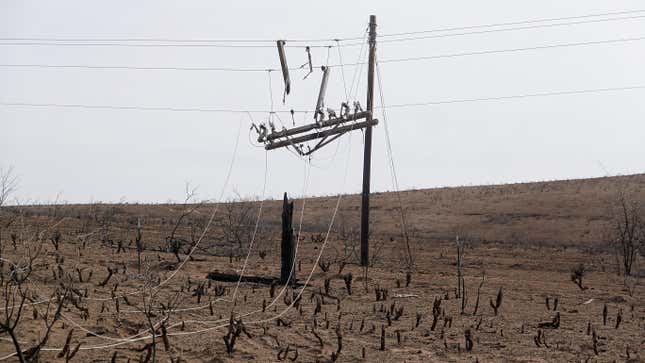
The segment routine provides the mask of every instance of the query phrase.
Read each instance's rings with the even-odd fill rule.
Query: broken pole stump
[[[296,280],[295,275],[295,254],[294,237],[292,225],[293,209],[293,202],[289,202],[286,191],[284,194],[282,218],[282,229],[281,252],[281,271],[280,280],[282,284],[289,284],[294,285]]]

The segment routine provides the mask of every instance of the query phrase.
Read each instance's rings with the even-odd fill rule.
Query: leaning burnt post
[[[286,191],[284,195],[282,218],[282,230],[281,253],[281,276],[280,280],[282,284],[294,284],[296,279],[295,278],[295,255],[294,240],[292,224],[293,208],[293,202],[289,202]]]

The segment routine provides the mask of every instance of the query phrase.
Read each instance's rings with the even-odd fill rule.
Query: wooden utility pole
[[[373,106],[374,84],[375,57],[376,47],[376,16],[371,14],[369,24],[369,52],[368,75],[367,102],[366,106],[368,114],[366,118],[367,125],[365,129],[364,156],[363,177],[361,215],[361,266],[369,266],[369,207],[370,185],[371,163],[372,133]]]
[[[324,114],[322,108],[328,70],[323,68],[323,76],[316,111],[315,123],[294,127],[290,129],[275,130],[272,124],[268,129],[265,124],[253,125],[258,134],[258,142],[263,143],[266,150],[271,150],[281,148],[291,148],[301,156],[307,156],[332,142],[344,134],[361,129],[365,129],[361,215],[361,265],[365,267],[369,266],[369,207],[371,164],[372,128],[378,124],[378,120],[373,117],[374,80],[376,63],[376,15],[370,15],[369,24],[369,55],[366,111],[362,110],[357,101],[354,105],[354,111],[352,114],[347,103],[343,102],[341,108],[340,117],[328,110],[328,119],[324,121]],[[281,275],[283,282],[291,267],[283,261],[289,260],[289,240],[286,236],[292,233],[290,220],[285,228],[285,216],[283,212],[283,248],[282,252],[283,262]],[[278,42],[278,50],[283,72],[287,71],[283,40]],[[285,92],[289,93],[290,82],[288,78],[288,73],[284,73],[286,87]],[[312,147],[303,143],[314,140],[320,140]],[[288,202],[285,198],[285,211],[288,211]],[[366,121],[357,122],[362,119]]]

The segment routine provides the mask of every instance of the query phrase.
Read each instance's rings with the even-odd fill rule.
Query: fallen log
[[[214,271],[207,274],[207,278],[211,280],[222,282],[237,282],[239,279],[241,282],[255,283],[269,285],[280,282],[279,278],[272,277],[250,276],[242,276],[241,280],[239,274],[229,273],[223,273]],[[295,286],[302,286],[302,283],[297,283],[296,281]]]

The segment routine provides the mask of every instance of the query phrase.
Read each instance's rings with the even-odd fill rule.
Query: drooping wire
[[[363,53],[366,48],[365,46],[367,42],[366,41],[368,33],[368,30],[366,29],[363,36],[361,43],[361,47],[359,51],[359,54],[358,59],[356,63],[361,63],[364,58],[364,57]],[[354,89],[355,82],[357,81],[357,76],[359,76],[362,71],[362,66],[360,66],[357,70],[355,69],[350,86],[350,90],[349,92],[351,96],[353,94],[352,93]],[[354,101],[356,98],[354,95],[352,98]],[[358,83],[356,83],[356,86],[358,90]]]
[[[349,96],[347,88],[343,63],[341,45],[340,46],[340,41],[337,41],[337,46],[339,61],[340,66],[341,70],[341,74],[342,78],[344,91],[345,95],[345,102],[348,103],[349,101]]]
[[[255,238],[255,234],[257,231],[257,227],[259,222],[260,214],[258,216],[258,220],[256,221],[256,225],[253,238],[254,236]],[[302,226],[302,217],[304,214],[304,203],[303,206],[300,224],[300,229]],[[239,287],[239,284],[241,280],[241,276],[239,281],[238,279],[238,283],[235,291],[234,296],[237,291],[237,287]],[[190,253],[189,256],[193,253],[197,245],[195,245],[193,249]],[[175,274],[172,274],[170,278],[167,279],[163,282],[165,282],[171,279]],[[178,269],[179,270],[187,260],[187,258],[180,266]],[[246,261],[248,261],[248,256],[247,254],[247,260],[245,261],[245,265],[243,268],[243,272],[246,266]],[[271,106],[273,109],[273,100],[271,100]],[[270,82],[270,74],[269,77],[269,87],[271,87]],[[249,249],[249,253],[250,255],[251,248],[250,246]],[[74,322],[76,326],[80,326],[80,325]],[[265,186],[266,184],[266,174],[265,175]],[[239,140],[239,130],[238,132],[238,142]],[[260,212],[261,214],[261,210],[262,206],[260,206]],[[198,244],[200,240],[201,242],[201,236],[200,239],[197,243]],[[291,272],[293,272],[294,265]],[[93,332],[87,331],[91,334]],[[97,334],[93,334],[91,335],[96,335],[97,337]],[[212,215],[211,217],[211,222],[212,220]],[[236,143],[236,147],[237,149],[237,145]],[[207,227],[205,228],[208,228],[208,224]],[[252,242],[250,243],[253,243],[253,239]],[[210,225],[210,220],[209,223]],[[203,238],[203,233],[202,236]],[[266,172],[266,168],[265,171]]]
[[[264,309],[268,309],[273,306],[286,291],[294,273],[298,254],[299,247],[301,240],[301,236],[304,217],[306,203],[307,199],[306,194],[308,190],[309,186],[311,170],[311,163],[305,158],[301,158],[304,163],[305,169],[302,194],[302,205],[301,209],[299,222],[298,227],[297,237],[294,249],[294,256],[289,274],[287,280],[287,282],[276,296]]]
[[[339,208],[341,199],[343,195],[348,173],[351,156],[351,137],[348,140],[348,149],[347,158],[341,191],[338,197],[334,211],[332,215],[325,239],[321,247],[318,255],[306,280],[304,285],[298,294],[286,308],[280,313],[269,318],[248,322],[244,324],[255,324],[264,323],[278,318],[282,316],[294,306],[295,302],[299,300],[307,287],[322,255],[325,248]],[[222,328],[228,326],[228,323],[190,332],[177,332],[167,334],[170,336],[179,336],[197,334],[206,332]],[[279,295],[271,302],[271,307],[275,303],[286,289],[286,285],[281,291]],[[238,316],[241,318],[252,314],[260,312],[262,310],[256,310]],[[107,346],[99,346],[98,349],[124,344],[124,342],[114,344]],[[300,229],[302,225],[302,218],[304,215],[304,203],[301,214]],[[136,341],[143,340],[151,338],[151,336],[136,339]],[[175,327],[182,323],[175,323],[169,327]],[[307,175],[305,185],[308,185],[308,177]],[[215,322],[225,321],[228,319],[221,319]],[[295,268],[295,264],[293,264],[291,274]],[[298,244],[296,244],[296,249],[298,248]],[[299,230],[298,235],[301,235]]]
[[[351,157],[351,138],[349,138],[349,143],[348,152],[344,175],[340,194],[339,194],[335,208],[331,218],[330,224],[324,241],[320,248],[319,253],[306,280],[304,285],[298,294],[286,308],[280,313],[269,318],[248,322],[245,324],[258,324],[277,319],[283,315],[294,306],[295,302],[299,300],[304,292],[309,283],[321,257],[324,251],[339,208],[341,199],[343,195],[348,173]],[[152,338],[152,335],[151,335],[105,345],[91,346],[82,346],[79,350],[84,350],[107,349],[125,344],[132,343]],[[223,324],[216,326],[189,332],[182,332],[168,333],[168,336],[178,336],[198,334],[222,328],[228,326],[228,324]],[[57,348],[43,347],[41,351],[59,351],[63,348]],[[261,311],[257,310],[249,313],[243,314],[239,317],[249,316],[248,315]],[[172,328],[184,324],[180,322],[168,326]],[[12,357],[14,353],[0,358],[2,360]],[[152,334],[157,335],[154,331]]]
[[[269,151],[265,150],[265,166],[263,182],[262,193],[258,213],[253,232],[251,240],[249,244],[247,254],[243,265],[231,299],[234,302],[241,282],[244,276],[245,271],[251,254],[258,230],[262,214],[263,207],[265,199],[265,195],[267,183],[268,165],[268,152]],[[233,308],[233,310],[235,306],[235,302]]]
[[[389,164],[389,168],[391,173],[392,183],[399,203],[401,227],[406,249],[407,258],[407,267],[412,269],[414,262],[410,245],[409,236],[407,229],[407,225],[398,180],[392,149],[386,111],[386,107],[383,94],[383,89],[380,69],[378,59],[375,59],[379,93],[385,133],[386,139],[386,147]]]
[[[243,279],[250,255],[252,251],[258,229],[263,207],[267,182],[268,164],[268,152],[265,151],[265,166],[262,193],[262,195],[253,234],[248,249],[247,254],[235,287],[231,300],[228,300],[234,302],[242,279]],[[91,335],[96,337],[113,341],[129,341],[145,333],[145,331],[141,333],[125,338],[111,338],[85,328],[73,320],[64,316],[63,317],[66,321]],[[210,301],[209,304],[202,306],[187,308],[174,309],[173,312],[177,312],[197,310],[210,306]],[[239,140],[239,133],[241,129],[241,122],[240,124],[240,130],[238,130],[238,142]],[[165,319],[163,319],[154,325],[160,324]],[[224,300],[224,298],[219,298],[214,301]],[[208,228],[213,217],[205,228]],[[157,289],[162,285],[160,284],[154,289]],[[202,234],[197,244],[201,241]],[[177,270],[179,270],[182,266],[181,264]],[[190,257],[190,253],[185,261]],[[172,276],[166,280],[167,281],[172,278]],[[219,206],[219,202],[215,205]],[[121,311],[124,312],[131,312],[129,311]],[[130,311],[136,313],[137,311]]]
[[[345,187],[349,170],[349,166],[351,161],[351,137],[347,139],[349,144],[344,174],[340,192],[338,196],[334,210],[332,214],[328,228],[323,242],[319,248],[321,250],[313,263],[312,268],[305,281],[302,287],[295,298],[292,301],[283,311],[278,314],[266,319],[262,319],[248,322],[248,324],[259,324],[278,319],[289,311],[301,297],[309,283],[316,269],[328,242],[334,222],[340,206],[340,203],[344,194]]]
[[[240,120],[235,143],[234,146],[233,153],[225,179],[217,201],[214,206],[208,221],[201,234],[184,259],[170,274],[171,275],[163,280],[152,289],[156,291],[162,287],[176,276],[176,275],[190,259],[209,230],[215,216],[219,209],[220,203],[228,186],[236,159],[242,127],[242,121]],[[108,298],[99,299],[85,298],[86,300],[101,301],[111,300],[114,298]],[[139,293],[140,291],[134,292]]]
[[[80,324],[72,319],[61,313],[61,319],[74,326],[82,330],[88,334],[94,337],[102,339],[116,342],[127,343],[143,335],[148,333],[148,330],[144,330],[136,334],[127,337],[121,338],[113,338],[109,336],[99,332],[88,329],[84,327]],[[159,325],[163,322],[167,320],[167,317],[163,317],[153,324],[156,330]],[[140,311],[136,311],[137,313],[141,313]],[[0,360],[4,360],[1,357]]]
[[[236,159],[242,126],[242,121],[240,120],[239,126],[231,160],[229,166],[225,179],[224,184],[221,190],[218,201],[215,204],[208,222],[207,223],[200,236],[184,259],[179,265],[170,275],[170,276],[160,282],[153,289],[156,291],[168,282],[173,279],[176,274],[182,269],[185,264],[191,257],[198,247],[205,235],[208,231],[219,208],[219,205],[228,185]],[[93,298],[87,297],[83,299],[94,301],[107,301],[123,297],[124,296],[132,296],[141,293],[141,291],[134,291],[117,296],[105,298]],[[52,299],[47,299],[40,301],[27,304],[29,305],[35,305],[49,301]],[[2,310],[9,308],[5,307]]]
[[[281,313],[271,318],[264,320],[268,321],[278,318],[288,311],[301,296],[308,284],[318,264],[318,262],[323,253],[328,239],[326,238],[321,247],[317,260],[313,265],[312,270],[305,283],[294,302]],[[125,344],[132,343],[152,338],[152,334],[142,337],[128,339],[105,345],[91,346],[82,346],[79,350],[84,350],[107,349]],[[198,334],[228,326],[228,323],[196,331],[184,332],[168,333],[168,336],[181,336]],[[334,212],[331,219],[330,226],[327,233],[327,237],[332,226],[339,206],[340,200],[343,195],[341,191]],[[350,154],[348,149],[348,155],[345,176],[343,180],[343,190],[347,178],[347,174],[350,158]],[[306,189],[309,183],[309,171],[307,170],[303,190],[305,195]],[[298,236],[301,233],[302,221],[305,206],[303,200],[303,206],[301,212],[301,219],[299,225],[299,229]],[[56,348],[44,347],[41,351],[59,351],[63,348]],[[274,304],[279,298],[281,294],[285,291],[287,286],[285,286],[280,293],[272,302],[270,306]],[[243,317],[262,311],[256,310],[238,316]],[[169,329],[179,326],[183,322],[179,322],[168,326]],[[0,360],[7,359],[15,354],[0,358]],[[260,321],[245,323],[248,324],[255,324],[260,323]],[[291,274],[295,268],[295,263],[291,270]],[[218,322],[229,320],[227,319],[220,319]],[[296,252],[298,247],[296,243]],[[158,335],[154,331],[153,334]]]
[[[157,290],[174,278],[174,277],[183,267],[192,256],[207,233],[217,213],[230,179],[237,156],[238,147],[243,123],[241,119],[240,120],[238,129],[232,157],[226,175],[224,184],[221,190],[217,201],[206,225],[198,239],[185,258],[175,270],[167,278],[162,281],[155,287],[155,291]]]
[[[319,254],[313,263],[312,268],[303,286],[300,290],[296,297],[293,298],[291,303],[281,312],[268,318],[245,322],[245,324],[260,324],[280,318],[290,310],[300,298],[309,284],[314,272],[316,269],[328,242],[330,233],[335,221],[335,218],[339,209],[341,200],[343,195],[348,174],[351,157],[351,138],[348,138],[348,150],[343,180],[340,192],[333,212],[331,218],[329,226],[326,233],[325,238],[320,248]],[[191,332],[181,332],[171,333],[167,334],[176,336],[199,333],[203,333],[209,331],[225,327],[229,324],[223,324]],[[240,317],[249,316],[247,315],[243,315]],[[260,312],[256,310],[255,312]]]
[[[300,214],[300,218],[298,226],[297,238],[294,250],[294,263],[291,268],[287,281],[291,281],[292,276],[295,270],[295,262],[297,258],[301,237],[307,198],[306,197],[310,183],[311,168],[311,164],[307,158],[300,158],[304,163],[305,168],[304,175],[302,195],[302,205]],[[275,297],[264,309],[268,309],[276,303],[288,288],[288,284],[286,284]],[[213,321],[194,321],[201,324],[218,323],[228,320],[226,318]],[[259,312],[260,312],[260,309],[240,315],[243,317]],[[191,321],[185,320],[185,322],[193,322]]]
[[[236,158],[242,126],[241,119],[238,131],[232,157],[224,183],[218,200],[215,204],[210,217],[200,236],[184,259],[174,271],[170,275],[170,276],[161,281],[155,286],[152,289],[156,292],[158,290],[171,280],[180,271],[196,250],[207,232],[219,208],[220,202],[228,185]],[[126,293],[120,295],[107,298],[95,298],[85,297],[84,299],[92,301],[106,301],[134,295],[141,293],[143,291],[140,290],[132,292]],[[25,305],[37,305],[51,301],[54,298],[50,298],[35,302],[26,303]],[[80,327],[81,325],[69,319],[72,324]],[[123,338],[125,343],[130,342],[131,338]],[[11,357],[12,355],[1,358],[0,359],[1,360]],[[1,309],[5,310],[12,307],[7,306]],[[96,333],[92,335],[99,335]],[[89,329],[88,332],[92,333]]]
[[[268,152],[265,150],[265,166],[262,192],[262,196],[254,229],[245,260],[239,276],[231,299],[227,300],[224,298],[218,298],[206,304],[199,306],[195,306],[187,308],[181,308],[173,309],[173,312],[180,312],[200,310],[209,307],[211,302],[225,301],[234,302],[238,290],[242,279],[243,279],[245,270],[253,248],[257,233],[262,213],[267,182],[268,168]],[[121,310],[120,313],[139,313],[135,310]]]

